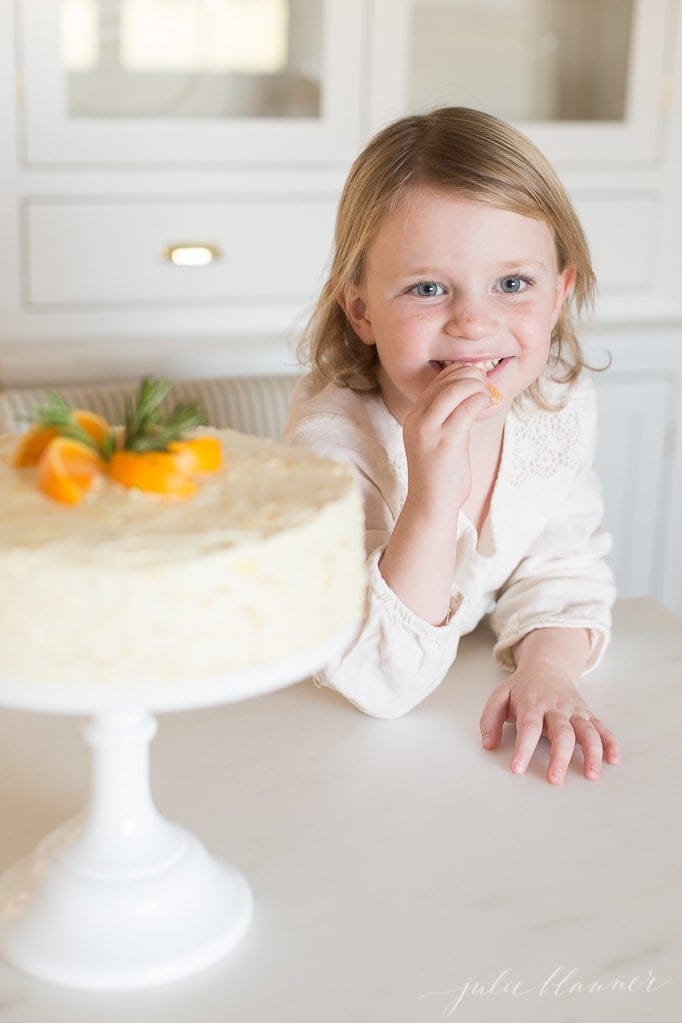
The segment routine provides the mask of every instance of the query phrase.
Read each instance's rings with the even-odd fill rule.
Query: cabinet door
[[[614,547],[610,557],[620,596],[659,595],[659,572],[665,537],[664,483],[669,469],[669,454],[666,450],[669,404],[672,399],[671,380],[655,374],[610,373],[604,378],[597,377],[599,408],[599,430],[595,464],[602,486],[605,505],[605,525],[613,535]]]
[[[95,164],[101,167],[157,163],[177,165],[330,164],[346,162],[357,148],[363,0],[42,0],[20,0],[20,61],[23,65],[24,115],[21,125],[24,156],[29,165],[64,165]]]
[[[563,164],[613,164],[624,159],[634,164],[650,162],[658,155],[664,111],[663,82],[669,56],[667,46],[673,36],[678,0],[439,0],[377,0],[374,45],[374,120],[380,123],[407,112],[421,112],[440,105],[461,105],[483,109],[517,125],[536,142],[552,161]]]

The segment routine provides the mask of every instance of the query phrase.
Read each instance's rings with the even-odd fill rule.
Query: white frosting
[[[350,469],[306,453],[226,430],[219,432],[226,464],[220,471],[200,477],[197,496],[181,501],[130,490],[102,476],[78,506],[60,505],[38,490],[34,468],[16,470],[11,463],[18,437],[0,437],[0,678],[105,683],[212,678],[239,669],[309,650],[362,619],[366,588],[362,500]]]

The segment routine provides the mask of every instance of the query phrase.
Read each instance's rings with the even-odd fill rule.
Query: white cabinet
[[[27,295],[33,309],[45,311],[59,307],[124,309],[132,306],[220,304],[305,301],[327,257],[327,239],[332,230],[336,204],[328,196],[246,195],[240,198],[206,199],[202,196],[126,198],[69,199],[31,199],[22,206],[22,229],[28,251]],[[168,257],[170,251],[208,240],[212,257],[208,265],[176,266]]]
[[[363,0],[216,0],[212,3],[178,0],[45,0],[38,10],[34,0],[20,0],[18,29],[24,90],[21,147],[27,166],[96,166],[102,169],[123,166],[203,166],[334,164],[350,160],[358,146],[359,64],[363,21]]]
[[[168,337],[192,339],[199,374],[214,371],[215,338],[224,338],[227,351],[247,335],[280,339],[280,359],[260,367],[257,339],[238,369],[274,371],[293,359],[281,341],[312,305],[329,256],[337,197],[348,166],[366,136],[362,91],[369,6],[362,0],[97,0],[0,0],[0,107],[7,116],[0,119],[0,221],[5,245],[0,252],[0,375],[21,364],[27,343],[45,344],[44,371],[64,374],[64,343],[90,344],[92,352],[132,338],[153,357],[168,352]],[[204,266],[176,266],[166,258],[172,246],[194,244],[215,257]],[[201,363],[202,344],[211,350],[211,368]],[[119,376],[127,373],[123,346]]]
[[[558,170],[586,226],[600,283],[598,317],[611,321],[658,319],[682,315],[682,295],[671,269],[678,257],[676,237],[682,227],[682,205],[679,182],[682,173],[680,73],[682,54],[682,15],[678,0],[430,0],[376,0],[375,9],[377,28],[372,41],[372,118],[374,127],[398,116],[445,104],[479,107],[513,122],[541,148]]]
[[[614,537],[614,548],[610,558],[621,596],[654,595],[682,615],[682,486],[682,324],[631,328],[609,327],[588,339],[587,356],[594,366],[606,365],[605,354],[609,353],[613,361],[605,374],[595,374],[599,408],[598,439],[595,463],[603,489],[606,525]]]
[[[374,76],[375,117],[382,120],[443,105],[463,105],[484,109],[520,126],[558,166],[646,165],[660,157],[663,142],[677,8],[676,0],[419,0],[379,0],[375,5],[378,30],[375,34],[373,60],[379,69]]]
[[[602,485],[605,502],[605,524],[613,536],[614,543],[611,559],[621,596],[635,596],[656,591],[660,582],[657,554],[664,531],[664,507],[661,499],[667,474],[671,470],[668,440],[668,415],[674,396],[674,381],[661,374],[653,374],[649,379],[639,380],[632,374],[615,372],[597,381],[599,402],[599,434],[595,464]]]
[[[0,342],[138,337],[150,344],[170,333],[190,332],[194,341],[252,331],[280,336],[298,328],[314,300],[331,246],[333,210],[351,160],[373,131],[394,117],[441,102],[477,105],[515,120],[556,163],[588,231],[599,281],[598,319],[614,322],[682,317],[682,296],[674,268],[682,222],[682,94],[679,65],[682,54],[682,0],[413,0],[93,0],[0,0],[1,23],[9,29],[0,39],[0,156],[0,213],[6,250],[0,253]],[[159,255],[179,240],[226,252],[224,260],[200,269],[163,267]]]
[[[149,340],[187,331],[196,340],[248,331],[283,335],[298,327],[315,297],[330,249],[334,206],[351,160],[373,131],[394,117],[440,103],[474,104],[512,119],[555,161],[587,229],[600,285],[598,317],[610,322],[682,317],[682,298],[675,269],[682,218],[681,0],[416,0],[133,0],[0,0],[1,23],[7,27],[0,44],[0,141],[0,212],[6,249],[0,256],[0,342],[137,337]],[[228,257],[212,266],[174,271],[159,265],[159,252],[184,239],[227,252]],[[301,211],[300,232],[290,230],[297,210]]]

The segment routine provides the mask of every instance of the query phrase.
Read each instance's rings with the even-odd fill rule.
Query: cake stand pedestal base
[[[206,967],[220,958],[244,935],[252,915],[252,896],[246,879],[233,867],[214,860],[194,835],[164,819],[153,805],[149,785],[149,744],[156,731],[156,721],[149,713],[105,714],[90,719],[83,730],[92,752],[91,792],[85,813],[49,834],[29,856],[15,865],[0,880],[0,951],[9,962],[25,972],[60,985],[93,989],[131,989],[177,980]]]

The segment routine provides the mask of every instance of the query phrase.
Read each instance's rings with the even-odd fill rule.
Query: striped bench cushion
[[[293,376],[242,377],[176,381],[165,403],[167,407],[183,401],[201,401],[206,411],[209,424],[218,428],[228,427],[242,432],[273,439],[279,439],[287,417],[290,397],[297,378]],[[125,397],[134,393],[138,385],[138,380],[113,384],[61,386],[56,389],[71,407],[87,408],[103,416],[111,423],[121,422]],[[0,393],[0,432],[22,432],[27,429],[30,410],[44,399],[44,388],[7,389]]]

